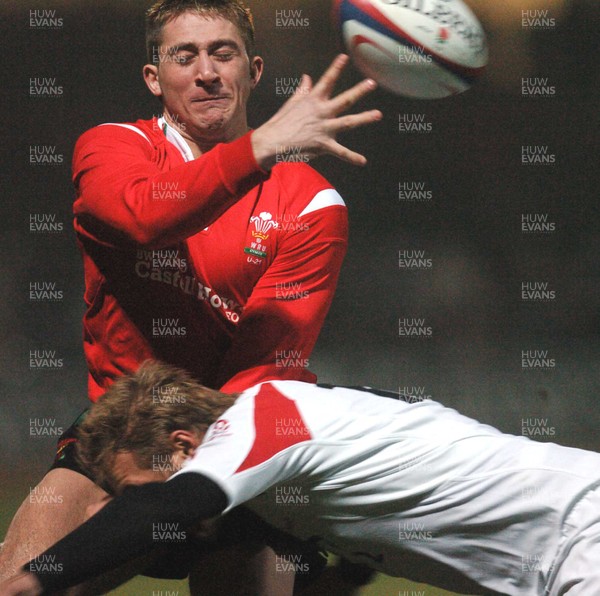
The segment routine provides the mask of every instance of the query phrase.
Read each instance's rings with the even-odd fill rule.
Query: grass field
[[[453,593],[424,585],[379,575],[374,582],[367,586],[360,592],[361,596],[453,596]],[[138,577],[110,593],[116,596],[188,596],[189,592],[185,581],[164,581],[148,578]],[[29,486],[18,483],[9,482],[5,480],[2,484],[2,495],[0,503],[0,539],[4,536],[14,513],[27,493]]]

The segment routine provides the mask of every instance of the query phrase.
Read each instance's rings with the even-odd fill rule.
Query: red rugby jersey
[[[269,174],[262,172],[253,157],[249,133],[231,143],[221,144],[195,160],[183,138],[161,118],[129,124],[106,124],[87,131],[77,142],[73,160],[73,178],[77,193],[74,223],[83,257],[85,277],[84,349],[89,369],[89,396],[94,402],[116,377],[135,370],[144,359],[156,358],[188,370],[203,384],[236,392],[263,380],[280,378],[313,381],[315,377],[306,367],[334,293],[347,242],[347,212],[341,197],[324,178],[304,163],[278,163]]]

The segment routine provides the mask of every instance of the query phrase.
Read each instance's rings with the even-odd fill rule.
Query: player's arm
[[[116,498],[84,524],[35,559],[22,567],[25,575],[20,576],[21,581],[30,587],[39,584],[43,592],[21,592],[25,594],[50,593],[76,585],[116,568],[151,551],[157,545],[156,528],[164,527],[177,528],[181,531],[189,531],[201,521],[220,515],[228,506],[228,499],[224,492],[212,481],[198,473],[180,474],[167,483],[151,483],[126,489],[122,495]],[[0,587],[0,595],[21,594],[8,584]],[[54,561],[62,567],[59,574],[54,567],[42,562]]]
[[[132,243],[153,248],[158,248],[176,243],[200,231],[220,216],[241,197],[267,177],[260,169],[253,155],[249,133],[232,143],[220,144],[197,159],[164,172],[151,160],[155,148],[144,135],[118,125],[104,125],[90,130],[81,137],[76,146],[73,163],[73,179],[78,195],[74,208],[77,231],[100,241],[115,245]]]
[[[219,376],[219,383],[225,383],[224,391],[236,391],[268,379],[298,379],[313,382],[314,376],[306,370],[310,356],[333,298],[343,260],[346,252],[348,231],[347,212],[340,197],[340,204],[333,204],[298,218],[293,232],[277,232],[285,235],[274,260],[256,285],[244,309],[230,348],[225,356]],[[325,193],[338,194],[330,188]]]

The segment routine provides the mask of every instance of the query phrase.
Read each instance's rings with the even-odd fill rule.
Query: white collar
[[[165,135],[167,140],[177,148],[186,162],[191,161],[195,159],[190,147],[184,138],[177,129],[170,125],[162,115],[158,120],[158,124]]]

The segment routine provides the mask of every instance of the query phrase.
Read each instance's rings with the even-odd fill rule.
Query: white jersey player
[[[244,504],[277,529],[388,574],[403,576],[464,592],[519,595],[600,594],[600,454],[504,434],[430,400],[416,402],[376,391],[322,386],[292,381],[274,381],[254,386],[235,399],[210,391],[214,403],[222,402],[207,415],[212,425],[203,433],[196,422],[166,433],[172,447],[170,471],[150,469],[143,447],[131,448],[136,440],[130,430],[141,425],[152,408],[152,387],[168,387],[193,410],[194,384],[184,379],[180,383],[172,369],[146,364],[137,374],[118,383],[94,408],[88,420],[88,438],[95,436],[96,448],[81,440],[88,465],[105,465],[105,477],[118,493],[130,484],[143,485],[128,489],[92,519],[45,554],[67,563],[61,575],[37,572],[33,561],[28,568],[46,589],[58,589],[104,571],[154,546],[148,534],[149,518],[185,528]],[[100,464],[97,426],[118,412],[110,403],[122,397],[127,382],[130,389],[125,401],[137,400],[129,418],[104,441],[107,448]],[[99,540],[104,539],[111,548],[105,556]],[[167,483],[151,482],[170,477]]]

